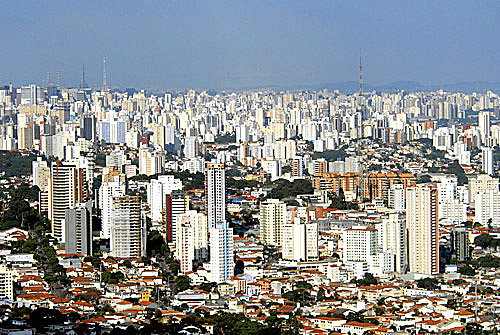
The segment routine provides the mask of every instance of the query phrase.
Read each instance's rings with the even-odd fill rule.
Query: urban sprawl
[[[82,79],[81,88],[65,88],[58,85],[0,86],[0,334],[232,334],[236,335],[281,334],[321,335],[342,334],[494,334],[500,329],[500,187],[500,96],[494,93],[420,92],[369,92],[349,94],[338,91],[211,91],[195,90],[156,92],[132,89],[89,89]]]

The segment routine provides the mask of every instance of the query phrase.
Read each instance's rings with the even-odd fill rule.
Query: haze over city
[[[363,48],[366,84],[379,86],[398,81],[416,81],[425,86],[475,81],[500,83],[500,68],[497,60],[500,53],[500,37],[498,26],[500,15],[500,2],[496,0],[411,1],[407,2],[382,0],[378,1],[84,1],[80,2],[52,1],[48,4],[40,1],[4,2],[0,14],[0,29],[3,47],[0,56],[0,80],[24,84],[34,82],[40,84],[49,71],[54,79],[58,70],[64,86],[79,86],[82,63],[86,66],[87,81],[91,87],[102,85],[102,54],[106,52],[108,60],[108,82],[115,87],[235,89],[270,87],[320,87],[328,83],[357,81],[359,50]]]
[[[0,335],[414,335],[418,334],[465,335],[499,334],[500,328],[500,74],[499,1],[176,1],[8,1],[0,7],[0,316]]]

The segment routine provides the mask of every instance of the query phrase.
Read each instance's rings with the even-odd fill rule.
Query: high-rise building
[[[471,255],[469,233],[465,227],[457,227],[452,230],[451,235],[451,250],[452,254],[455,254],[457,262],[463,262],[469,259]]]
[[[484,226],[500,227],[500,190],[487,190],[482,192],[477,193],[475,197],[475,222],[477,222]]]
[[[146,232],[145,223],[141,216],[141,201],[139,196],[121,196],[112,198],[112,219],[110,243],[110,253],[112,257],[131,258],[139,258],[145,255],[146,249]]]
[[[260,242],[267,245],[282,246],[282,231],[285,224],[286,223],[287,207],[285,203],[277,199],[267,199],[265,202],[261,203],[260,210]]]
[[[479,128],[481,135],[481,139],[483,143],[485,143],[487,138],[490,136],[490,127],[491,123],[490,118],[490,113],[486,111],[480,111],[478,115],[478,120]]]
[[[297,157],[291,160],[291,176],[294,177],[302,177],[304,172],[304,164],[302,155]]]
[[[392,184],[388,192],[388,207],[396,210],[401,211],[405,210],[405,189],[403,184]]]
[[[14,300],[13,277],[12,270],[8,268],[5,264],[0,264],[0,299],[5,299],[5,300],[13,302]]]
[[[295,217],[293,224],[285,224],[283,227],[283,246],[282,250],[283,259],[298,261],[315,261],[319,259],[318,246],[318,226],[317,222],[307,222],[299,217]]]
[[[151,212],[151,218],[153,222],[162,222],[162,212],[166,210],[166,205],[167,195],[172,193],[172,191],[177,190],[182,190],[183,185],[181,180],[176,178],[172,175],[162,175],[155,179],[151,180],[147,188],[147,197]]]
[[[176,250],[175,254],[180,263],[181,270],[182,274],[191,271],[195,259],[199,263],[208,259],[208,227],[206,215],[195,211],[188,211],[184,213],[176,215],[176,229],[177,233],[176,238]]]
[[[210,266],[212,281],[219,283],[223,282],[231,278],[234,274],[234,243],[233,230],[229,226],[228,222],[217,222],[210,230]]]
[[[382,223],[376,225],[378,232],[378,236],[381,253],[382,252],[392,251],[394,255],[394,268],[397,273],[405,273],[407,269],[408,265],[407,238],[407,232],[405,219],[399,213],[390,213],[387,217],[382,220]]]
[[[482,147],[482,172],[486,174],[491,175],[494,173],[493,164],[494,164],[493,159],[493,149],[490,147]]]
[[[112,216],[112,201],[113,197],[125,196],[126,188],[125,182],[120,179],[120,176],[116,176],[116,177],[109,181],[104,181],[99,189],[99,207],[101,210],[101,238],[110,238],[111,234]]]
[[[378,235],[377,229],[363,226],[355,226],[345,230],[343,238],[344,242],[344,254],[343,252],[344,262],[368,262],[378,251]]]
[[[186,137],[184,147],[184,153],[185,157],[191,159],[191,158],[195,158],[198,156],[199,152],[199,143],[197,138],[193,136],[188,136],[190,137]]]
[[[38,156],[37,160],[32,162],[33,185],[37,186],[42,190],[43,190],[48,186],[50,177],[50,168],[47,163],[48,162],[41,159],[43,158],[39,157]]]
[[[215,227],[216,223],[226,222],[226,202],[225,179],[225,168],[224,164],[218,163],[207,163],[205,172],[206,206],[209,227]]]
[[[77,204],[72,208],[66,209],[65,216],[65,253],[70,254],[80,254],[85,256],[92,255],[92,201],[87,201],[89,202]]]
[[[179,215],[176,226],[177,233],[176,238],[175,258],[179,261],[180,271],[183,274],[193,270],[194,254],[194,230],[192,226],[187,222],[188,218]]]
[[[499,190],[499,178],[494,178],[487,174],[480,174],[478,175],[470,176],[468,182],[470,189],[469,198],[470,196],[470,203],[471,207],[474,207],[477,194],[484,191],[493,190]]]
[[[184,213],[189,209],[189,199],[182,190],[175,190],[171,193],[166,195],[166,199],[165,210],[163,211],[164,217],[162,221],[165,225],[165,236],[167,243],[175,242],[176,240],[177,229],[176,222],[176,215]]]
[[[438,206],[438,220],[445,219],[456,224],[459,224],[467,220],[467,205],[463,202],[458,199],[449,199],[444,201],[439,201]]]
[[[87,140],[91,141],[95,141],[96,139],[96,121],[95,116],[91,115],[85,115],[87,116],[82,116],[80,119],[80,137],[84,138]]]
[[[409,268],[411,272],[430,275],[439,273],[439,235],[437,205],[437,190],[435,186],[428,184],[420,184],[406,189],[406,222],[408,230],[409,258]]]
[[[64,243],[65,235],[63,222],[65,218],[65,210],[71,208],[77,204],[87,201],[88,197],[88,192],[85,175],[85,169],[76,167],[76,165],[64,163],[59,161],[52,164],[51,173],[51,178],[49,184],[49,217],[51,221],[53,236],[60,242]]]

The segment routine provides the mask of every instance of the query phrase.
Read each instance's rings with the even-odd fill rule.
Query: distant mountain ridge
[[[500,82],[493,82],[475,81],[436,85],[424,85],[415,81],[396,81],[384,85],[376,86],[368,84],[363,84],[363,91],[368,92],[372,91],[387,92],[396,92],[402,90],[411,92],[420,91],[435,91],[441,89],[450,92],[457,92],[470,93],[474,92],[483,93],[490,91],[497,93],[500,93]],[[351,81],[346,82],[329,83],[314,85],[310,85],[299,87],[300,86],[284,88],[282,89],[308,89],[319,90],[323,89],[334,90],[338,90],[345,93],[352,93],[359,92],[359,82]]]
[[[363,92],[369,92],[373,91],[382,92],[397,92],[403,90],[410,92],[435,91],[442,89],[447,92],[478,93],[485,93],[489,90],[500,95],[500,82],[471,81],[448,84],[434,85],[424,85],[415,81],[409,81],[401,80],[378,86],[367,84],[363,84]],[[232,92],[244,91],[271,90],[278,91],[287,91],[310,90],[318,91],[324,89],[328,89],[329,91],[338,90],[343,93],[350,94],[359,92],[359,82],[353,81],[339,82],[318,84],[302,85],[266,85],[237,88],[214,89],[198,88],[148,88],[147,91],[158,92],[163,92],[167,91],[182,92],[192,89],[201,90],[207,90],[213,92],[234,91]]]

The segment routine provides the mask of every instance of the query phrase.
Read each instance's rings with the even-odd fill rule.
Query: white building
[[[111,234],[112,212],[112,198],[124,196],[126,191],[126,187],[125,183],[118,176],[111,181],[102,183],[99,189],[99,207],[101,210],[101,217],[102,221],[101,226],[101,238],[110,238]]]
[[[393,184],[389,190],[388,193],[388,207],[395,210],[401,211],[405,210],[405,189],[403,184]]]
[[[375,225],[378,231],[378,235],[380,250],[382,252],[391,252],[394,256],[394,271],[400,273],[404,273],[408,266],[407,241],[407,232],[405,219],[396,213],[392,213],[388,215],[388,217],[383,219],[382,223]]]
[[[494,173],[493,164],[494,166],[493,157],[493,148],[489,147],[482,147],[482,172],[486,174],[491,175]]]
[[[201,262],[208,259],[208,225],[206,215],[193,210],[191,210],[184,213],[176,215],[176,250],[175,254],[181,265],[181,272],[184,273],[191,270],[194,260]]]
[[[224,282],[229,279],[234,275],[234,240],[233,231],[227,222],[217,222],[214,227],[210,229],[210,262],[211,278],[213,282],[219,283]]]
[[[151,213],[151,220],[154,222],[162,222],[162,213],[166,207],[166,196],[171,193],[175,190],[182,190],[183,185],[181,180],[176,178],[172,175],[162,175],[155,179],[151,180],[147,188],[147,197],[148,203],[150,207]]]
[[[214,227],[216,223],[222,222],[226,222],[225,213],[226,215],[226,202],[225,179],[225,168],[224,164],[216,163],[207,163],[205,171],[206,201],[206,208],[209,227]]]
[[[284,260],[305,261],[315,261],[319,259],[318,246],[318,226],[317,222],[306,222],[295,216],[293,224],[285,224],[283,227],[283,241],[282,256]]]
[[[146,229],[144,220],[141,217],[141,201],[139,196],[122,196],[112,198],[112,220],[110,242],[110,255],[114,257],[127,258],[140,258],[146,254]]]
[[[500,227],[500,192],[497,190],[488,190],[476,194],[475,207],[475,222],[478,222],[485,227],[489,225],[493,227]]]
[[[12,271],[4,264],[0,264],[0,299],[4,299],[11,302],[14,302],[13,278]]]
[[[445,201],[439,201],[438,206],[438,220],[446,219],[457,224],[467,221],[467,205],[458,199],[449,199]]]

